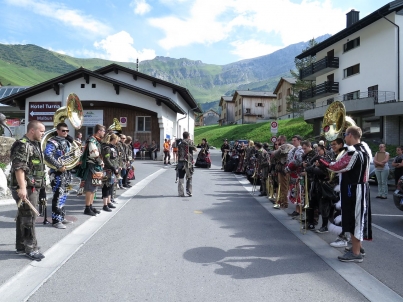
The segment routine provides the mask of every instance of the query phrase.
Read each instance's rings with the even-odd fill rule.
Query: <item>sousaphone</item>
[[[67,118],[73,127],[78,130],[82,127],[83,121],[83,110],[82,105],[77,95],[72,93],[67,96],[67,105],[59,108],[55,113],[54,118],[54,128],[46,132],[45,133],[41,141],[41,147],[44,151],[48,140],[55,135],[56,128],[58,124],[64,122]],[[80,144],[74,140],[73,141],[70,151],[65,154],[58,159],[61,163],[68,170],[73,169],[79,162],[82,153]],[[51,168],[58,169],[50,163],[44,160],[45,164]]]

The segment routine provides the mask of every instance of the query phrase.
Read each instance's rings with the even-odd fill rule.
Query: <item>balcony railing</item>
[[[326,73],[332,70],[339,68],[339,58],[337,57],[329,57],[327,56],[322,59],[312,64],[307,67],[300,70],[300,80],[316,80],[316,77]]]
[[[316,86],[309,89],[300,91],[299,94],[299,100],[300,102],[305,101],[305,102],[309,101],[313,101],[319,98],[325,97],[339,92],[339,84],[338,82],[334,82],[326,81],[321,84],[317,85]]]
[[[344,102],[352,100],[357,100],[364,99],[373,98],[374,104],[378,104],[391,103],[397,102],[395,95],[395,92],[387,91],[367,91],[363,92],[355,93],[350,93],[330,98],[316,105],[316,108],[326,106],[330,104],[335,101],[339,101]]]

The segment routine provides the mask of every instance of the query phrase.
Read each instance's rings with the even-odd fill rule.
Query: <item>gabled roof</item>
[[[284,82],[285,81],[291,84],[292,85],[294,85],[296,82],[297,81],[293,78],[284,78],[282,76],[278,83],[273,93],[276,94],[278,93],[278,91]]]
[[[276,95],[273,94],[273,92],[263,91],[248,91],[250,90],[244,91],[240,91],[236,90],[234,95],[233,98],[234,99],[235,99],[237,94],[241,96],[259,97],[265,97],[272,98],[276,98]]]
[[[211,109],[208,110],[202,114],[205,114],[209,112],[212,112],[218,115],[219,115],[215,110]]]
[[[162,85],[167,86],[180,93],[182,97],[188,104],[192,109],[195,108],[194,111],[199,113],[203,113],[198,106],[192,95],[187,88],[165,81],[148,75],[126,67],[114,63],[107,66],[101,68],[94,71],[96,73],[104,75],[111,72],[115,72],[118,70],[120,70],[138,77],[146,79],[152,82],[158,83]]]
[[[223,104],[223,102],[232,102],[233,100],[233,96],[221,96],[221,98],[219,104],[220,108]]]
[[[396,0],[385,5],[379,9],[348,27],[318,44],[297,56],[295,57],[298,59],[302,59],[309,56],[314,56],[320,51],[330,46],[343,39],[360,30],[393,12],[401,10],[403,7],[403,0]]]
[[[112,84],[111,88],[116,90],[120,87],[146,95],[164,103],[166,105],[172,110],[177,113],[185,114],[188,113],[170,98],[139,87],[128,84],[125,82],[119,81],[109,77],[88,70],[81,67],[75,70],[58,77],[52,79],[26,89],[17,93],[1,99],[0,102],[6,105],[14,106],[16,105],[20,107],[21,110],[25,108],[26,97],[27,98],[51,89],[55,90],[55,94],[59,94],[59,87],[58,83],[67,83],[83,77],[89,84],[89,78],[93,77]]]

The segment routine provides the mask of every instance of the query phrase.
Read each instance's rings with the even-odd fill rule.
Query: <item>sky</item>
[[[292,44],[308,40],[326,34],[335,34],[346,27],[346,15],[352,8],[360,12],[360,19],[390,2],[378,0],[125,0],[62,0],[58,1],[42,0],[0,0],[0,44],[34,44],[44,48],[78,58],[99,58],[122,62],[131,62],[149,60],[159,56],[200,60],[205,63],[222,65],[245,59],[266,55]]]

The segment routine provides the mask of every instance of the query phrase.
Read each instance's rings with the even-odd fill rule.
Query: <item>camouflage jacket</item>
[[[19,169],[23,170],[25,174],[25,179],[28,187],[33,187],[40,188],[44,187],[45,183],[45,168],[42,151],[41,152],[40,142],[32,141],[24,135],[20,140],[15,141],[11,148],[11,153],[10,157],[11,165],[11,188],[18,188],[18,183],[15,176],[15,172]]]
[[[111,144],[107,144],[103,143],[102,146],[102,154],[104,161],[104,169],[110,169],[114,171],[118,169],[118,153],[116,149],[116,146]]]
[[[197,151],[197,150],[192,140],[188,139],[182,139],[178,144],[178,161],[187,161],[188,163],[192,163],[193,161],[193,151]]]

